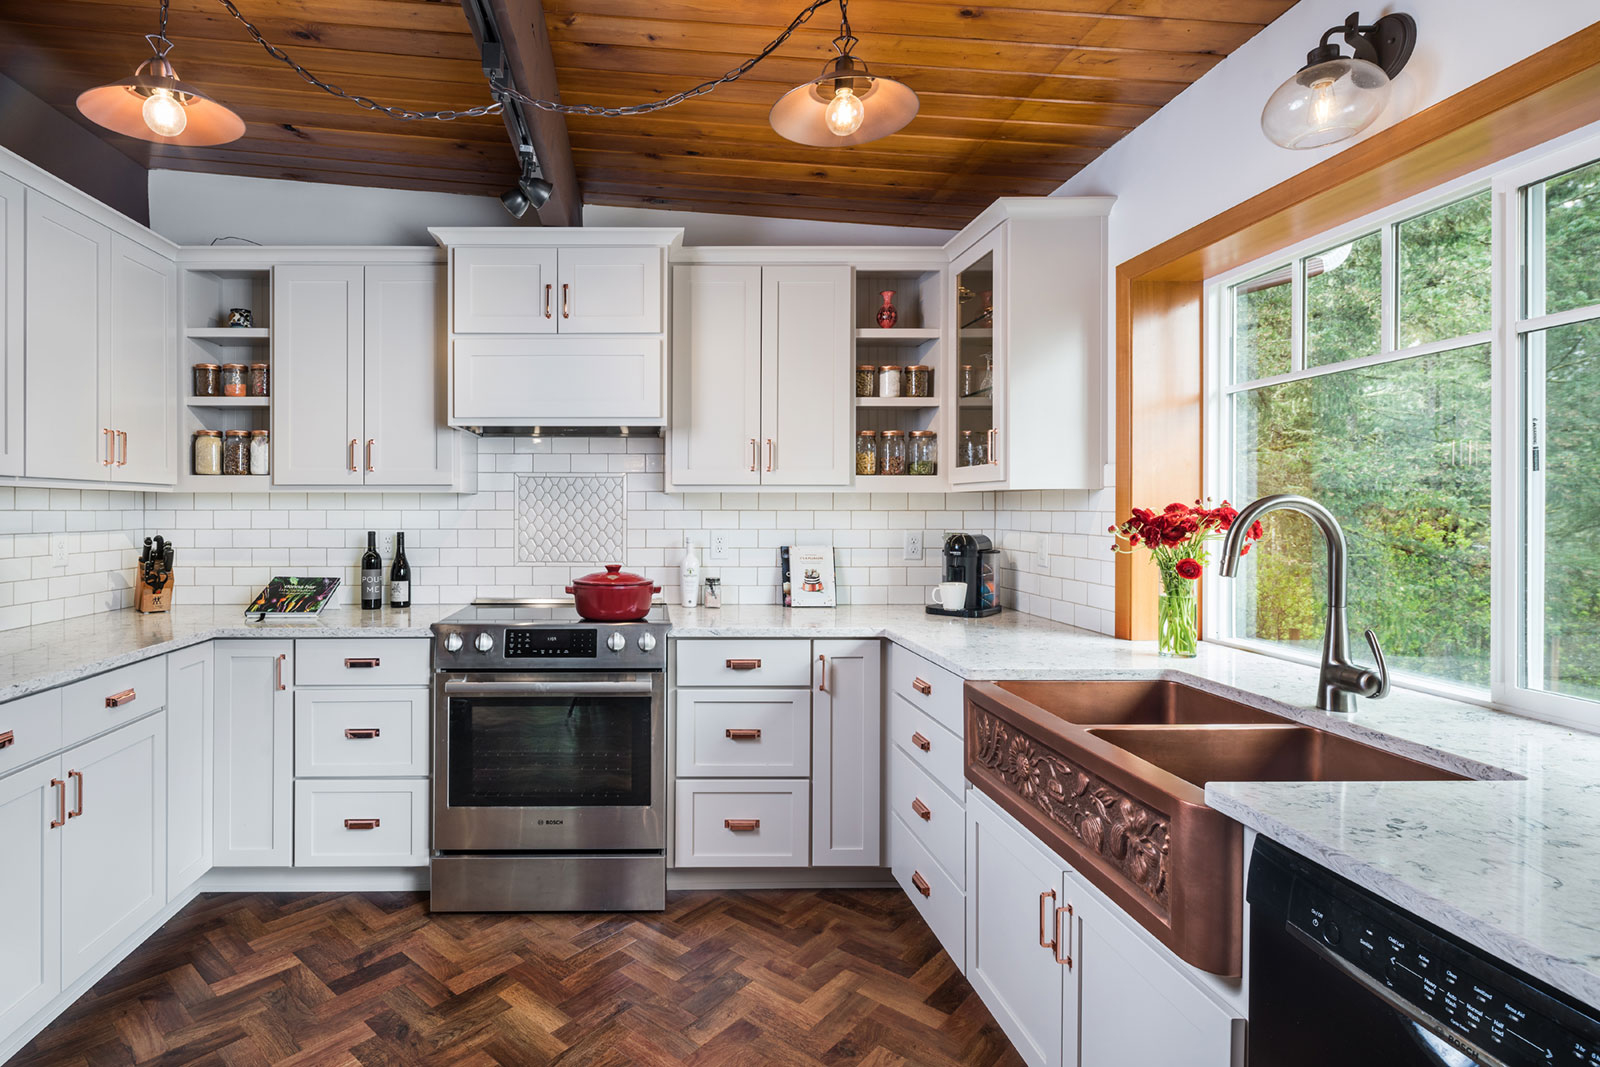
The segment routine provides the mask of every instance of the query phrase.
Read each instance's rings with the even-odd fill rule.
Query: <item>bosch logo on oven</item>
[[[564,825],[565,819],[538,819],[536,823],[540,826],[559,826]]]

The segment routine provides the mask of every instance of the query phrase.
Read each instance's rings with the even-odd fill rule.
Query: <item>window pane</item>
[[[1540,471],[1530,477],[1529,523],[1534,537],[1529,541],[1530,566],[1541,570],[1529,576],[1531,592],[1542,586],[1542,595],[1533,600],[1538,613],[1525,623],[1529,631],[1532,687],[1594,700],[1600,699],[1600,532],[1600,483],[1596,477],[1596,457],[1600,455],[1600,321],[1589,321],[1553,329],[1529,338],[1533,369],[1543,362],[1545,400],[1541,435]]]
[[[1393,667],[1472,685],[1488,685],[1490,660],[1490,355],[1486,345],[1399,362],[1361,368],[1239,394],[1235,398],[1238,497],[1235,504],[1278,491],[1304,494],[1327,506],[1343,524],[1349,544],[1349,608],[1352,648],[1365,648],[1360,631],[1376,629]],[[1316,529],[1301,516],[1279,511],[1268,517],[1268,535],[1238,571],[1236,634],[1319,649],[1325,615],[1326,550]]]
[[[1486,191],[1405,222],[1399,225],[1398,248],[1399,347],[1403,348],[1450,339],[1491,329],[1491,268],[1492,229],[1490,193]]]
[[[1549,179],[1534,188],[1530,201],[1537,211],[1542,199],[1542,221],[1546,248],[1533,250],[1528,315],[1533,316],[1600,304],[1600,161]]]
[[[1240,382],[1289,372],[1291,365],[1291,274],[1288,266],[1234,286],[1234,340],[1235,380]]]
[[[1306,259],[1306,303],[1307,325],[1305,356],[1307,366],[1322,365],[1376,354],[1381,351],[1382,258],[1380,233],[1373,233]]]

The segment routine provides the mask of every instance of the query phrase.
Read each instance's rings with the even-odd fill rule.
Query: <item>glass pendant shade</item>
[[[171,64],[164,59],[152,59],[141,65],[130,78],[87,90],[77,97],[77,108],[90,120],[117,133],[156,143],[202,146],[225,143],[241,137],[246,127],[238,115],[177,78]]]
[[[768,120],[776,132],[791,141],[817,147],[839,147],[865,143],[892,134],[906,126],[918,112],[919,101],[914,91],[898,81],[869,74],[864,64],[845,54],[831,61],[822,75],[787,92],[773,107]]]
[[[1370,126],[1382,114],[1390,96],[1391,80],[1382,68],[1365,60],[1343,57],[1306,67],[1287,80],[1271,95],[1261,115],[1261,129],[1272,142],[1289,149],[1312,149],[1351,138]]]

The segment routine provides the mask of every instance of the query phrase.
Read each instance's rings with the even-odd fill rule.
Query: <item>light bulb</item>
[[[1313,128],[1323,129],[1329,126],[1337,113],[1338,107],[1334,92],[1335,78],[1328,77],[1317,80],[1311,86],[1310,123]]]
[[[825,114],[825,122],[830,132],[839,137],[849,136],[858,130],[863,123],[865,110],[863,101],[855,95],[849,86],[840,86],[836,89],[834,99],[828,104]]]
[[[141,109],[144,122],[157,136],[176,137],[184,131],[187,125],[187,113],[183,104],[169,89],[157,88],[144,101]]]

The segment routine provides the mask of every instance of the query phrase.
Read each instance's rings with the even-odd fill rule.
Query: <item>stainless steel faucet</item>
[[[1352,711],[1355,695],[1376,699],[1387,695],[1391,686],[1385,660],[1376,632],[1368,628],[1364,634],[1378,666],[1375,671],[1350,661],[1348,652],[1346,590],[1347,546],[1343,530],[1336,518],[1322,505],[1306,497],[1289,494],[1275,494],[1258,499],[1240,510],[1223,543],[1220,572],[1223,577],[1234,578],[1248,530],[1261,516],[1278,509],[1292,510],[1308,516],[1322,532],[1328,545],[1328,611],[1320,671],[1316,706],[1323,711],[1346,714]]]

